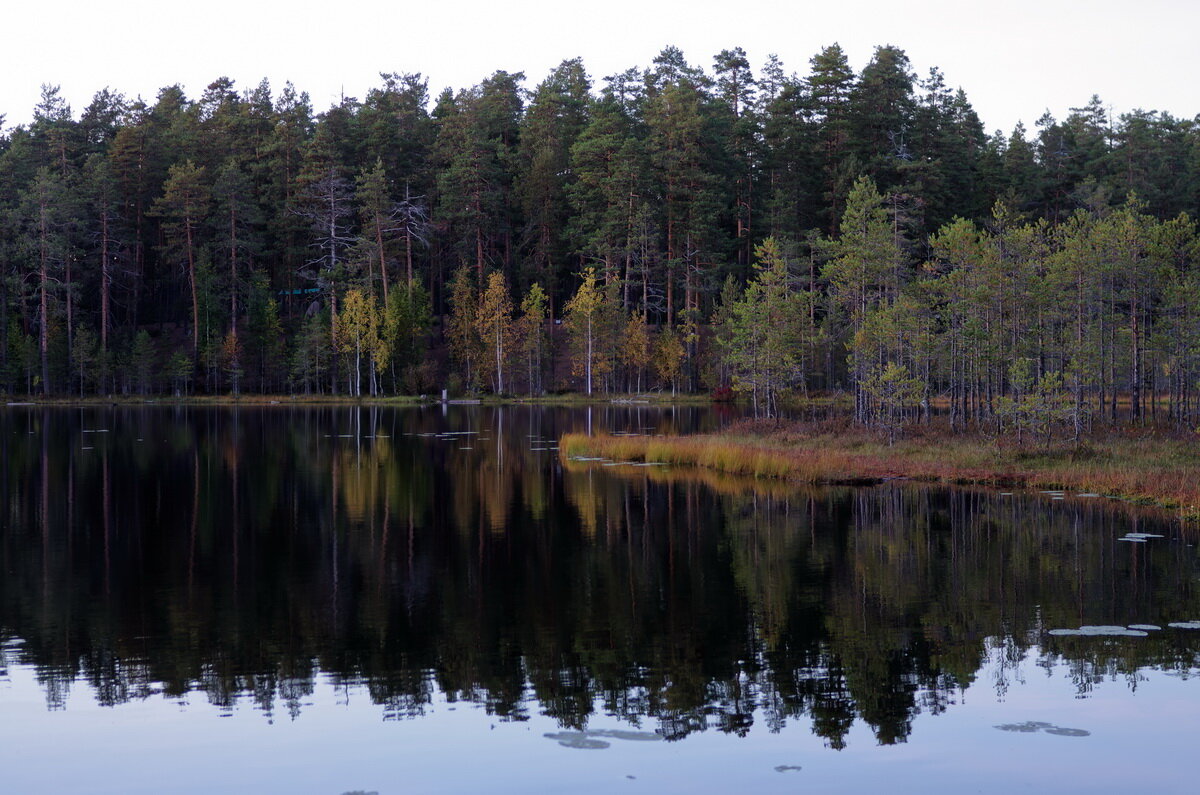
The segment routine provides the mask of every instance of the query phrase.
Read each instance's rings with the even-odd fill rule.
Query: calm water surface
[[[480,791],[689,792],[706,791],[1191,792],[1200,714],[1200,629],[1168,625],[1200,619],[1200,566],[1192,530],[1104,496],[938,489],[899,483],[870,488],[797,490],[682,470],[560,458],[555,439],[568,430],[672,434],[717,428],[729,418],[704,410],[617,406],[587,409],[457,407],[426,409],[10,408],[0,413],[0,792],[445,792]],[[1062,634],[1098,624],[1106,634]]]

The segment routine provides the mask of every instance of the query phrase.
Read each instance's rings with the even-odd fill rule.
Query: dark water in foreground
[[[903,483],[872,488],[792,490],[688,471],[560,460],[554,439],[571,429],[666,433],[716,428],[724,419],[708,412],[624,407],[584,409],[150,409],[10,409],[0,414],[0,792],[116,792],[747,791],[1190,792],[1200,713],[1200,630],[1167,626],[1200,618],[1200,563],[1192,534],[1166,519],[1102,497],[927,488]],[[1061,635],[1085,625],[1111,625],[1125,634]]]

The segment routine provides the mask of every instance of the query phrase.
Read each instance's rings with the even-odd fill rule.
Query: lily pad
[[[1140,630],[1130,629],[1120,626],[1099,625],[1097,626],[1086,626],[1080,627],[1081,633],[1085,635],[1098,636],[1113,636],[1144,637],[1148,636],[1148,633]]]
[[[1180,629],[1200,629],[1200,621],[1187,621],[1185,622],[1172,622],[1167,625],[1170,627]]]
[[[1061,628],[1048,630],[1047,634],[1053,636],[1108,636],[1131,637],[1148,637],[1148,632],[1142,630],[1146,627],[1138,626],[1127,627],[1114,625],[1086,625],[1077,629]]]
[[[1081,737],[1090,736],[1090,731],[1074,728],[1060,727],[1055,727],[1045,728],[1045,733],[1061,736]]]
[[[1156,631],[1160,631],[1162,627],[1150,624],[1129,624],[1129,629],[1135,630]]]
[[[775,771],[781,773],[791,771],[798,771],[802,770],[802,767],[798,765],[778,765],[774,767]]]

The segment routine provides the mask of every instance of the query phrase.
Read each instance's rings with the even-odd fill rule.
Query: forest
[[[836,43],[815,54],[802,74],[771,58],[756,71],[740,48],[720,52],[706,70],[668,46],[648,66],[593,80],[580,59],[566,60],[530,90],[524,74],[498,71],[475,86],[434,96],[420,74],[382,74],[378,86],[320,112],[296,86],[240,88],[219,77],[196,99],[169,85],[151,103],[103,89],[77,117],[54,86],[45,86],[30,124],[0,128],[0,388],[8,396],[264,394],[412,395],[432,392],[520,394],[671,391],[745,397],[758,415],[778,415],[782,400],[819,393],[853,395],[856,418],[886,428],[937,407],[955,428],[1000,418],[1021,433],[1057,423],[1084,430],[1096,417],[1163,418],[1186,427],[1200,409],[1200,242],[1194,218],[1200,199],[1200,121],[1140,109],[1115,116],[1095,95],[1060,120],[1045,112],[1033,127],[988,133],[967,97],[936,68],[921,78],[898,46],[882,45],[859,73]]]

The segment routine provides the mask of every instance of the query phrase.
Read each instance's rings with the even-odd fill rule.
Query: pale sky
[[[531,89],[559,62],[579,55],[597,87],[605,75],[644,66],[668,43],[681,48],[690,62],[710,70],[713,54],[741,45],[757,73],[770,53],[778,54],[788,72],[808,73],[808,60],[825,45],[840,42],[856,72],[868,61],[876,44],[893,44],[905,49],[919,78],[938,65],[952,87],[963,87],[988,130],[1010,130],[1019,118],[1029,129],[1047,108],[1059,119],[1097,93],[1116,115],[1136,108],[1164,110],[1188,119],[1200,114],[1200,86],[1195,65],[1200,49],[1200,3],[1189,0],[1011,0],[976,4],[967,0],[828,0],[818,2],[608,0],[592,3],[497,0],[487,3],[396,0],[274,1],[222,0],[182,3],[166,0],[64,1],[8,4],[0,32],[0,111],[9,126],[28,122],[43,83],[59,84],[76,117],[104,86],[152,102],[161,87],[179,82],[194,100],[215,77],[228,76],[243,90],[267,77],[276,91],[288,80],[311,95],[316,111],[324,111],[343,94],[363,98],[382,72],[421,72],[429,78],[431,95],[472,85],[498,69],[525,72]]]

